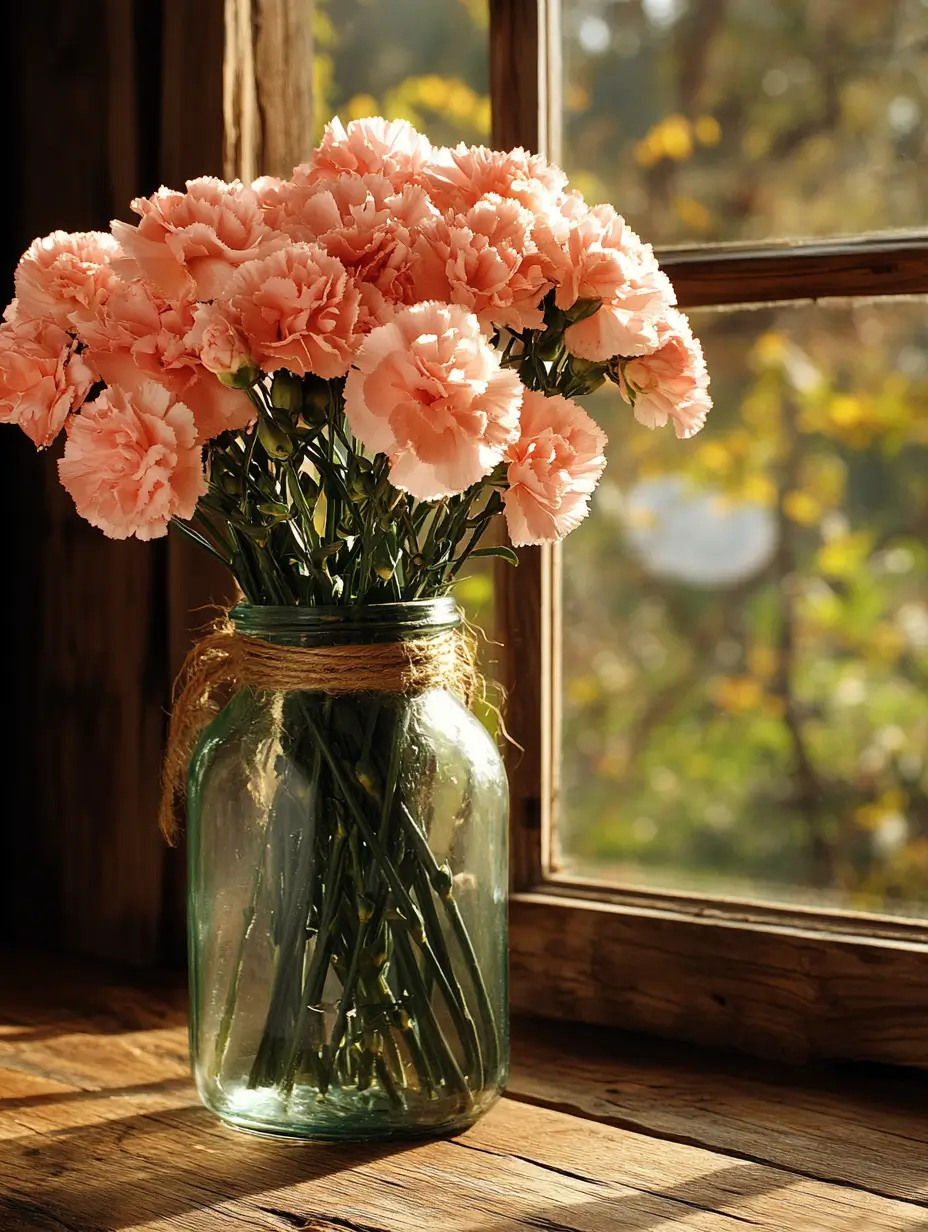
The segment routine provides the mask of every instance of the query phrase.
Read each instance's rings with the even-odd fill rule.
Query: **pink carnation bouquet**
[[[605,465],[606,435],[576,400],[610,383],[642,424],[689,437],[700,429],[711,406],[703,354],[652,251],[610,206],[588,206],[557,167],[520,149],[436,148],[407,124],[376,118],[329,126],[318,149],[286,179],[265,177],[249,185],[204,177],[132,202],[138,223],[113,222],[110,233],[50,234],[23,254],[0,332],[0,419],[19,425],[41,449],[63,440],[58,472],[80,515],[112,538],[153,539],[174,527],[232,569],[248,611],[343,611],[388,604],[406,611],[445,601],[464,565],[479,555],[516,556],[486,534],[503,517],[513,546],[558,542],[584,519]],[[232,682],[283,694],[254,743],[239,805],[207,819],[209,763],[219,738],[202,740],[189,777],[195,905],[228,846],[230,870],[256,840],[244,823],[263,800],[257,872],[237,913],[232,883],[208,892],[248,929],[231,940],[194,905],[196,1068],[204,1098],[232,1121],[277,1131],[349,1133],[324,1117],[365,1101],[365,1135],[462,1124],[495,1096],[504,1077],[504,895],[455,870],[455,849],[432,851],[430,784],[443,772],[408,768],[429,744],[415,712],[366,679],[352,700],[325,682],[315,691],[267,682],[267,652],[259,682],[233,675]],[[229,638],[208,637],[177,706],[206,717],[217,666],[230,661]],[[477,921],[458,905],[458,893],[483,894],[493,921]],[[441,832],[456,844],[471,799]],[[487,750],[472,791],[493,781]],[[186,771],[190,750],[179,737],[171,749]],[[473,719],[443,711],[450,733]],[[505,783],[499,780],[494,808],[505,808]],[[477,955],[496,955],[493,976]]]
[[[434,148],[406,123],[370,119],[330,125],[320,146],[287,180],[264,178],[251,185],[204,178],[132,202],[139,224],[113,222],[111,233],[53,234],[32,244],[16,269],[16,296],[0,329],[0,420],[18,424],[41,449],[65,437],[59,473],[80,514],[113,538],[162,536],[171,524],[229,564],[248,600],[258,603],[367,603],[444,594],[478,547],[495,515],[504,515],[514,546],[558,541],[582,520],[605,464],[606,436],[575,400],[609,381],[648,427],[672,422],[681,438],[700,430],[710,406],[702,353],[651,250],[610,206],[588,207],[557,168],[538,156],[476,148]]]

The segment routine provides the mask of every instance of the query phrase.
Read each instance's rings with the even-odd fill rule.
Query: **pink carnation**
[[[59,471],[62,483],[74,500],[79,513],[111,538],[124,539],[133,535],[143,540],[164,536],[171,518],[190,518],[206,484],[193,414],[184,404],[173,401],[167,389],[154,382],[147,382],[132,394],[116,386],[109,388],[72,421]]]
[[[539,245],[545,255],[552,280],[557,284],[555,303],[565,311],[582,299],[610,300],[619,294],[627,282],[629,274],[641,260],[646,247],[611,206],[589,208],[579,198],[571,196],[563,202],[557,212],[551,212],[543,218],[539,226]]]
[[[254,420],[254,408],[242,392],[225,388],[202,363],[193,337],[195,303],[188,299],[169,302],[145,281],[121,282],[104,302],[96,305],[94,311],[76,313],[74,319],[82,340],[86,343],[94,366],[108,384],[117,384],[132,394],[154,378],[193,411],[200,441],[205,441],[224,431],[244,428]]]
[[[341,262],[316,244],[296,243],[261,260],[248,263],[237,272],[228,289],[228,304],[221,309],[233,327],[240,330],[256,363],[268,373],[284,367],[298,375],[311,372],[327,380],[346,374],[359,340],[360,292]]]
[[[242,331],[224,312],[213,304],[197,306],[194,312],[194,325],[186,337],[187,344],[195,348],[204,367],[213,374],[233,377],[242,370],[256,367],[250,353],[250,349]]]
[[[536,238],[548,276],[557,284],[555,303],[567,312],[580,300],[601,300],[601,308],[567,328],[564,341],[570,354],[601,363],[617,356],[641,355],[654,350],[658,343],[658,324],[675,299],[670,281],[660,269],[650,246],[642,242],[610,205],[587,208],[579,197],[569,196],[536,227]]]
[[[269,223],[298,241],[316,241],[346,266],[358,280],[376,288],[382,295],[395,300],[407,299],[409,287],[409,269],[415,229],[436,213],[423,189],[410,183],[398,190],[382,174],[345,173],[334,180],[318,181],[308,185],[286,185],[278,195],[275,204],[266,211]]]
[[[585,411],[574,402],[559,395],[545,396],[540,392],[526,391],[522,405],[520,437],[507,451],[509,486],[504,495],[506,521],[512,543],[517,546],[552,542],[562,539],[579,524],[588,513],[590,496],[598,483],[605,466],[606,435]]]
[[[52,321],[35,319],[20,319],[0,326],[0,422],[18,424],[39,449],[49,446],[58,434],[70,414],[81,405],[96,377],[85,357],[78,353],[76,341]]]
[[[271,209],[279,202],[281,198],[292,186],[292,181],[273,176],[262,176],[251,183],[250,187],[267,219],[267,210]]]
[[[380,117],[371,117],[350,122],[346,129],[337,117],[327,125],[321,142],[307,163],[296,168],[292,178],[298,183],[311,183],[321,179],[335,179],[345,172],[382,174],[398,187],[418,179],[432,155],[432,145],[405,120],[388,121]]]
[[[460,304],[476,314],[484,330],[489,332],[493,326],[505,326],[514,330],[539,329],[544,321],[539,305],[549,287],[531,234],[534,216],[515,200],[489,194],[463,214],[437,219],[422,228],[414,249],[418,261],[411,271],[416,298],[440,300]]]
[[[524,389],[516,373],[500,368],[498,358],[483,336],[477,318],[460,306],[429,302],[399,310],[393,321],[374,330],[363,343],[345,387],[346,416],[356,437],[370,450],[388,454],[391,464],[390,479],[395,486],[421,500],[435,500],[461,492],[487,475],[501,460],[507,446],[518,436],[519,408]]]
[[[210,176],[188,181],[186,194],[162,187],[152,197],[135,199],[131,207],[142,217],[137,227],[114,220],[112,232],[140,271],[171,298],[190,297],[210,300],[223,292],[238,265],[263,257],[287,244],[287,238],[268,227],[257,193],[239,182],[227,183]]]
[[[622,392],[626,399],[634,402],[635,419],[651,428],[664,425],[672,419],[678,438],[690,438],[701,429],[712,406],[708,392],[709,378],[700,343],[693,335],[686,315],[674,309],[669,309],[659,328],[659,349],[651,354],[630,360],[622,366]]]
[[[436,151],[424,174],[425,183],[435,204],[443,211],[450,209],[457,213],[465,211],[486,195],[491,194],[516,200],[537,215],[551,209],[565,190],[567,179],[562,170],[539,155],[530,154],[520,147],[507,152],[491,150],[485,147],[468,147],[463,143],[452,149],[443,148]]]
[[[68,328],[70,315],[77,308],[88,308],[106,297],[118,277],[110,262],[122,256],[119,244],[110,234],[98,232],[74,233],[55,231],[49,235],[35,240],[23,255],[16,270],[15,281],[20,317],[50,318],[64,328]]]

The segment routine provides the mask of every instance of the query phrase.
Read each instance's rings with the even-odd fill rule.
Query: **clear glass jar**
[[[204,733],[190,765],[188,802],[191,1053],[202,1102],[227,1122],[250,1130],[329,1140],[367,1140],[448,1132],[468,1125],[497,1099],[507,1075],[507,782],[497,747],[483,726],[452,693],[439,689],[413,694],[274,693],[241,687]],[[231,614],[238,632],[280,645],[366,644],[438,635],[460,624],[454,600],[441,599],[353,608],[236,607]]]

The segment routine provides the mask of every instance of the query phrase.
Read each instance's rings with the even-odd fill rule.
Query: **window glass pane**
[[[837,234],[928,223],[928,5],[924,0],[563,0],[563,159],[575,185],[592,201],[610,200],[649,241],[659,244]]]
[[[316,0],[315,28],[316,54],[314,65],[316,104],[319,132],[330,116],[338,114],[344,122],[372,115],[407,119],[438,144],[487,142],[490,134],[490,106],[488,94],[488,0],[444,0],[440,3],[413,0]]]
[[[928,908],[928,316],[924,302],[883,302],[861,306],[784,308],[691,315],[705,346],[715,400],[709,428],[690,442],[639,427],[614,391],[590,402],[610,436],[609,464],[589,518],[564,544],[563,796],[558,832],[561,868],[628,884],[921,914]]]

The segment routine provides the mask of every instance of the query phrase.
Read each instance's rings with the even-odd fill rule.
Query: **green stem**
[[[442,991],[446,998],[453,997],[458,1007],[456,1014],[466,1025],[466,1037],[462,1037],[468,1057],[472,1082],[475,1087],[482,1087],[484,1080],[484,1062],[479,1037],[462,988],[453,974],[454,969],[434,903],[431,886],[425,868],[416,860],[414,875],[418,902],[422,911],[428,938],[437,960],[436,967],[439,971],[446,973],[449,978],[441,982]]]
[[[408,936],[396,930],[395,935],[397,955],[400,961],[403,976],[407,984],[406,993],[417,1006],[417,1012],[420,1016],[419,1027],[427,1026],[428,1030],[422,1037],[428,1048],[439,1084],[446,1083],[459,1090],[468,1109],[473,1103],[473,1096],[458,1062],[437,1018],[423,981],[423,976],[413,953]]]
[[[178,531],[200,547],[206,550],[227,567],[231,566],[233,562],[225,556],[204,537],[187,523],[179,519],[175,518],[170,521],[170,527]]]
[[[342,796],[367,845],[379,864],[393,895],[409,922],[417,925],[416,944],[436,979],[465,1050],[472,1055],[475,1048],[479,1053],[479,1042],[473,1022],[453,988],[448,974],[442,966],[429,942],[422,916],[379,837],[370,824],[358,802],[352,786],[345,773],[343,765],[320,730],[310,710],[301,699],[304,716],[319,746]],[[418,965],[413,962],[415,983],[431,1028],[438,1033],[449,1064],[460,1074],[460,1070],[452,1051],[440,1029],[429,1002]],[[409,946],[409,939],[404,929],[393,929],[398,950]]]
[[[329,1047],[333,1055],[337,1050],[343,1038],[349,1010],[353,1004],[361,961],[368,935],[379,926],[380,918],[386,905],[386,889],[379,896],[377,907],[366,920],[361,921],[348,971],[344,980],[337,1018],[332,1030]],[[386,841],[399,774],[402,742],[406,732],[408,715],[404,713],[400,722],[394,730],[388,767],[387,781],[382,804],[378,836],[382,843]],[[359,764],[363,764],[367,757],[380,709],[379,703],[372,708],[363,752]],[[364,888],[369,897],[375,890],[375,877],[379,871],[373,864],[368,870]]]
[[[498,1026],[483,975],[467,928],[453,895],[446,871],[439,864],[424,833],[404,804],[400,804],[400,814],[407,832],[418,849],[423,867],[427,869],[430,882],[438,897],[448,918],[452,931],[462,955],[476,994],[480,1011],[486,1027],[485,1042],[488,1048],[487,1068],[493,1072],[499,1065],[499,1041]]]
[[[250,894],[249,905],[243,913],[244,927],[237,949],[231,978],[222,1016],[217,1033],[216,1050],[216,1069],[220,1071],[226,1051],[238,1000],[238,993],[244,962],[245,953],[254,925],[257,914],[257,906],[261,891],[266,861],[263,857],[258,863]]]
[[[292,990],[301,982],[307,925],[313,905],[315,845],[320,777],[320,755],[314,750],[312,771],[309,777],[305,813],[302,808],[292,809],[293,804],[299,805],[289,791],[283,792],[283,802],[288,806],[274,812],[271,834],[279,830],[286,861],[286,847],[293,828],[300,836],[295,870],[289,877],[285,866],[278,921],[282,927],[277,948],[278,958],[266,1024],[249,1078],[249,1086],[253,1088],[266,1084],[267,1077],[274,1072],[273,1059],[278,1055],[282,1042],[294,1031]],[[306,818],[306,825],[298,828],[297,818]]]

